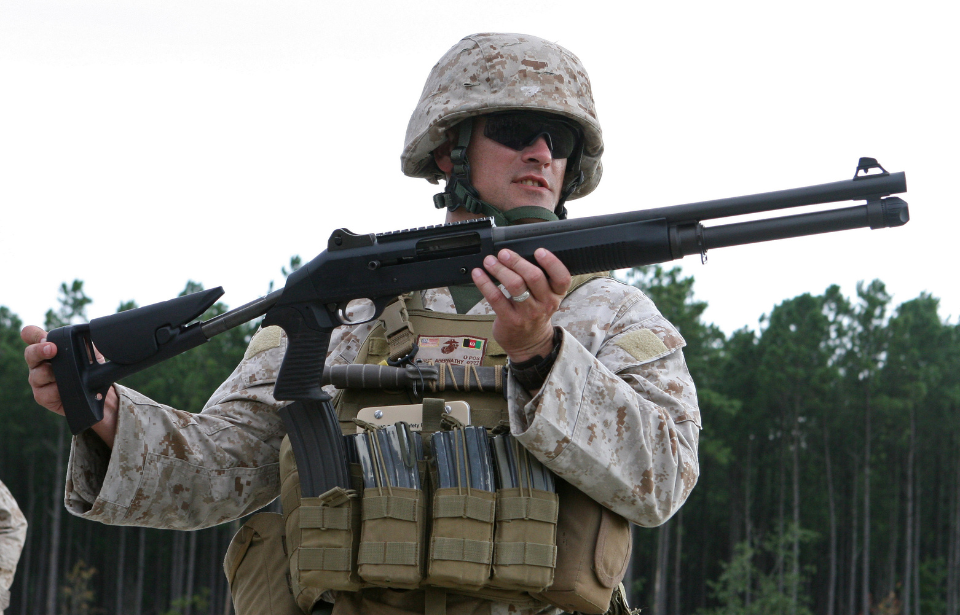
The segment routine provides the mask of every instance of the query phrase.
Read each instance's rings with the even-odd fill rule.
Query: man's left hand
[[[472,271],[473,280],[497,315],[493,328],[494,337],[507,353],[511,361],[519,363],[538,355],[545,358],[552,350],[554,331],[552,319],[571,284],[571,275],[563,263],[548,250],[541,248],[536,250],[534,255],[539,267],[510,250],[504,249],[495,257],[491,255],[486,257],[483,264],[486,272],[478,268]],[[493,281],[490,276],[496,277],[513,298],[522,297],[524,292],[529,292],[529,297],[521,302],[507,297]]]

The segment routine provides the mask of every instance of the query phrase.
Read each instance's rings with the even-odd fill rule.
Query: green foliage
[[[928,395],[938,386],[943,376],[942,367],[946,347],[943,343],[949,334],[942,325],[937,312],[939,300],[923,293],[919,298],[901,304],[889,324],[890,341],[888,347],[887,359],[883,371],[886,392],[919,404],[923,403]]]
[[[83,281],[75,279],[71,284],[62,283],[58,292],[58,300],[59,306],[57,310],[47,310],[45,317],[45,330],[49,331],[78,321],[87,322],[86,308],[92,301],[83,290]]]
[[[793,541],[796,537],[803,543],[808,543],[816,538],[816,533],[798,528],[791,524],[780,541],[775,536],[768,538],[759,549],[754,549],[745,542],[736,544],[732,560],[722,565],[723,570],[717,581],[708,581],[712,596],[719,606],[700,610],[700,615],[780,615],[791,612],[790,596],[778,588],[780,572],[774,568],[763,570],[757,561],[782,561],[790,556]],[[798,615],[813,615],[808,604],[800,603],[794,612]],[[796,580],[802,585],[807,582],[813,569],[809,568],[800,572],[800,578]],[[790,572],[783,574],[785,585],[789,587],[794,580]]]
[[[639,288],[651,298],[663,316],[677,328],[687,343],[685,353],[690,369],[705,376],[711,373],[711,368],[724,340],[723,334],[715,325],[704,323],[702,316],[708,303],[694,299],[693,287],[694,277],[682,277],[682,271],[678,266],[667,270],[658,265],[631,269],[626,274],[626,282]],[[698,384],[704,379],[700,377]]]
[[[940,615],[946,613],[946,603],[945,596],[947,573],[947,565],[944,557],[931,558],[921,562],[919,571],[920,599],[921,613],[932,615]]]
[[[302,260],[299,255],[295,255],[290,258],[289,267],[289,271],[286,267],[282,267],[281,271],[285,279],[286,278],[295,271],[299,269],[302,265]]]
[[[74,565],[66,577],[66,583],[61,589],[61,594],[65,615],[90,615],[94,613],[104,613],[102,609],[94,608],[95,593],[91,586],[93,577],[98,573],[95,568],[86,564],[81,558]]]
[[[188,597],[186,596],[171,602],[170,609],[164,612],[163,615],[181,615],[185,612],[187,607],[190,606],[192,612],[197,613],[205,612],[209,608],[210,594],[209,588],[203,586],[198,593]]]
[[[285,280],[294,272],[302,266],[302,258],[298,255],[294,255],[290,257],[289,266],[289,270],[286,265],[281,267],[281,272]],[[268,293],[273,292],[275,284],[273,280],[271,280],[268,289]]]

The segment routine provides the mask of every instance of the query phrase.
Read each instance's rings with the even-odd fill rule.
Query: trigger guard
[[[378,298],[374,299],[362,298],[353,299],[349,301],[337,304],[334,316],[342,325],[355,326],[369,322],[379,317],[391,299],[392,298]],[[365,312],[361,318],[353,319],[348,318],[347,309],[350,302],[363,301],[369,302],[369,310],[367,305],[363,305],[364,311]]]

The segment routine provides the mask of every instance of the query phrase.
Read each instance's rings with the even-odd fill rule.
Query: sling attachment
[[[639,615],[642,609],[630,609],[627,601],[625,589],[622,582],[614,589],[609,608],[605,615]]]
[[[389,346],[390,352],[388,363],[409,358],[415,347],[416,334],[410,322],[407,305],[407,301],[412,301],[416,295],[416,303],[420,303],[418,292],[399,296],[397,300],[386,307],[381,315],[380,320]]]
[[[348,421],[354,423],[358,427],[368,432],[372,432],[379,428],[379,426],[375,424],[371,423],[355,417]]]
[[[461,421],[451,414],[445,414],[441,419],[441,428],[444,430],[451,430],[462,429],[466,426]]]
[[[696,237],[697,245],[700,251],[701,263],[705,265],[707,263],[708,259],[704,236],[704,229],[703,224],[697,223],[696,232]]]
[[[442,430],[442,421],[446,413],[446,403],[444,399],[436,398],[423,398],[422,429],[423,433],[433,433]]]

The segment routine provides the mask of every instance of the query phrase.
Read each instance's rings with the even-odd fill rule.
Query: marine
[[[472,272],[473,286],[432,289],[398,300],[402,313],[445,323],[432,338],[458,338],[466,325],[488,327],[454,360],[486,366],[507,365],[504,392],[484,392],[490,402],[481,424],[508,430],[533,456],[584,498],[575,506],[605,511],[597,519],[622,519],[646,527],[661,525],[681,507],[699,476],[697,449],[701,422],[694,385],[683,358],[684,339],[641,291],[603,275],[574,279],[557,258],[541,248],[532,263],[505,249]],[[451,48],[431,70],[408,127],[400,163],[404,174],[446,186],[433,200],[448,224],[489,215],[499,226],[565,218],[568,203],[592,193],[602,176],[603,139],[587,72],[577,57],[557,44],[530,35],[485,33],[467,36]],[[294,468],[285,452],[285,432],[272,391],[287,344],[283,331],[271,326],[256,333],[241,363],[197,414],[166,406],[118,384],[107,393],[105,419],[72,440],[65,503],[71,514],[105,523],[187,530],[211,526],[252,513],[282,494],[287,521],[302,502],[285,486]],[[523,599],[429,588],[365,587],[356,591],[330,591],[324,575],[302,574],[293,558],[298,543],[290,524],[258,514],[237,535],[224,562],[238,612],[320,612],[332,606],[333,613],[555,613],[559,605],[530,590]],[[332,366],[396,359],[410,344],[383,318],[335,331],[325,364]],[[39,404],[62,414],[49,359],[57,352],[39,327],[27,326],[22,332],[34,395]],[[343,426],[349,426],[364,396],[332,389]],[[615,566],[594,571],[608,599],[627,567],[621,551]],[[272,563],[277,575],[244,586],[244,563],[252,559]],[[557,561],[563,558],[566,542],[557,540]],[[603,613],[610,603],[590,612]]]
[[[7,487],[0,480],[0,612],[4,611],[10,604],[10,589],[21,553],[26,539],[27,521]]]

